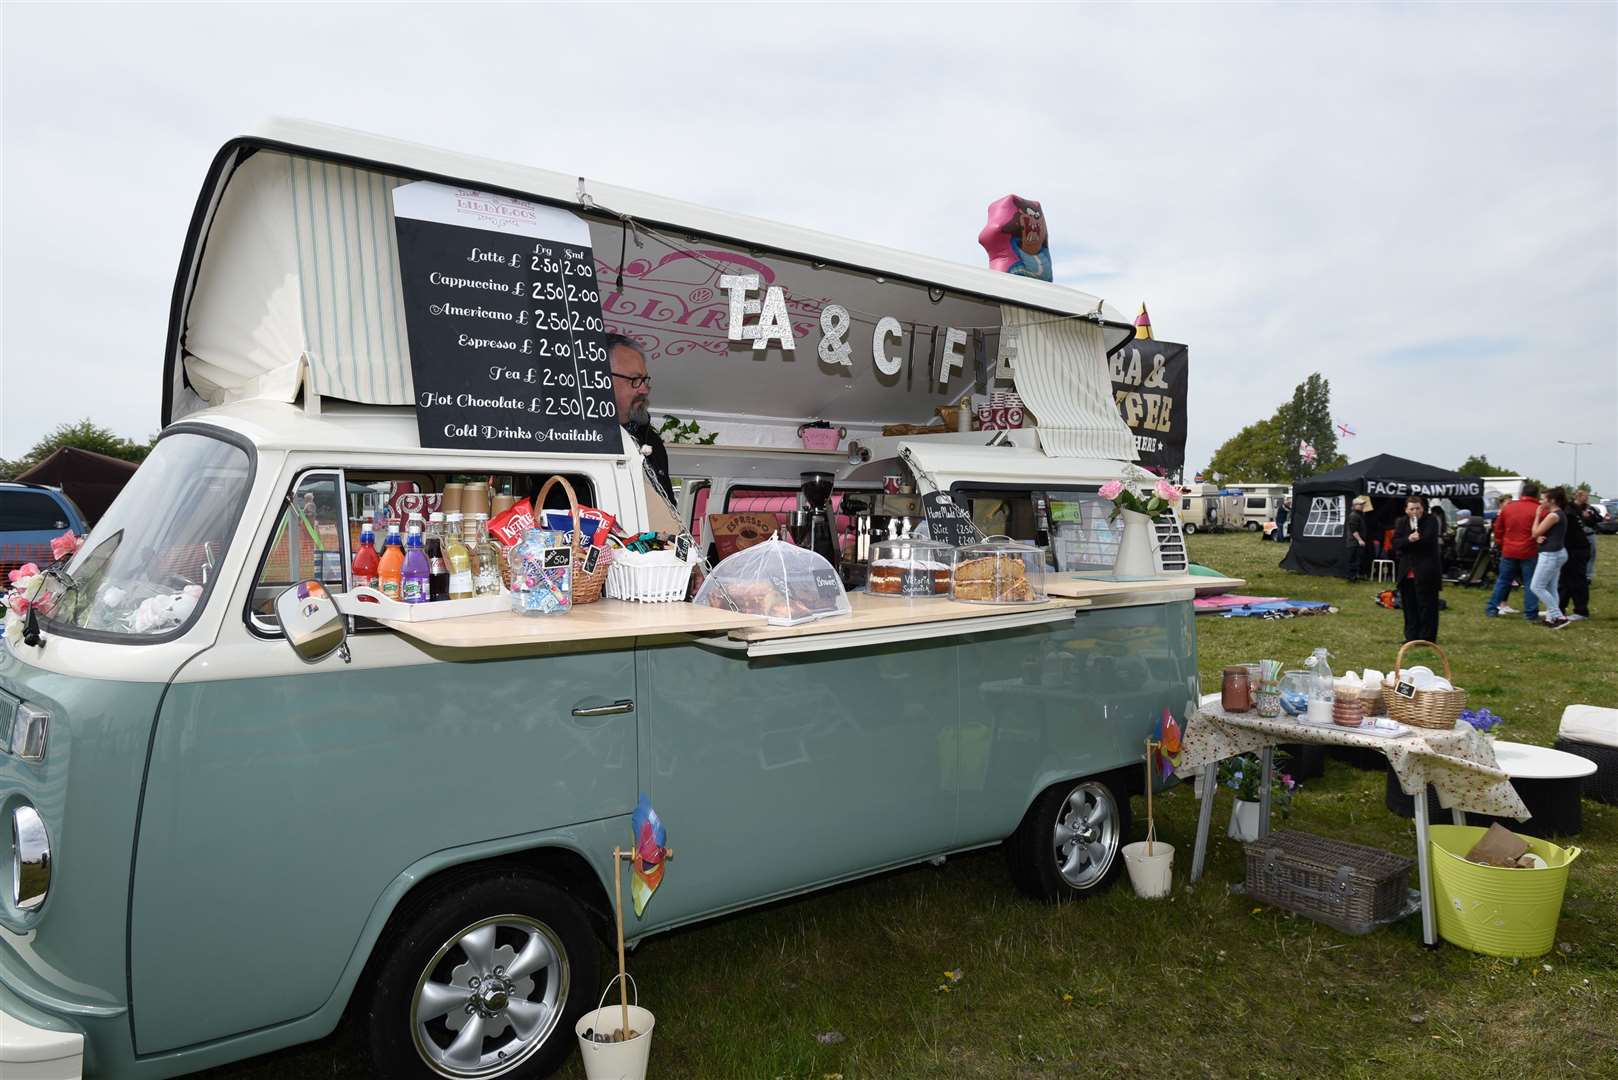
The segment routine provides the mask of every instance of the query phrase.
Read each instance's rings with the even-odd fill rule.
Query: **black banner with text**
[[[1134,436],[1140,466],[1160,474],[1174,476],[1183,470],[1187,427],[1188,349],[1184,344],[1140,339],[1131,341],[1110,358],[1110,372],[1117,409]]]

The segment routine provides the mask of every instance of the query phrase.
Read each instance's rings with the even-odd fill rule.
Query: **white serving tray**
[[[408,604],[388,598],[377,589],[361,585],[345,593],[334,593],[334,599],[338,610],[345,615],[360,616],[384,621],[423,622],[506,611],[510,609],[510,593],[502,587],[500,593],[464,599],[415,604]]]

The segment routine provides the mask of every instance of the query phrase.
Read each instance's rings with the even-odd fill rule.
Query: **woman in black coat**
[[[1440,531],[1437,520],[1427,512],[1427,498],[1412,494],[1406,501],[1406,515],[1395,520],[1392,541],[1401,605],[1404,613],[1405,641],[1422,640],[1436,643],[1438,639],[1438,606],[1442,575],[1440,551]]]

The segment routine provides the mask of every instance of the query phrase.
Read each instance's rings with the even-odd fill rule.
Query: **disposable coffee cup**
[[[461,483],[446,483],[443,492],[440,509],[446,514],[462,512],[462,498],[465,485]]]
[[[480,513],[489,513],[489,490],[486,484],[482,483],[464,485],[461,496],[461,512],[468,517]]]
[[[490,516],[492,518],[496,517],[515,504],[516,500],[515,496],[504,494],[498,494],[493,497]]]

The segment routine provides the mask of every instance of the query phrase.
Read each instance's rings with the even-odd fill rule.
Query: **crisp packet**
[[[581,507],[579,511],[580,526],[585,546],[604,546],[608,536],[617,530],[618,524],[612,515],[593,507]],[[571,541],[572,523],[571,512],[564,509],[545,509],[542,513],[541,527],[562,533]]]
[[[497,515],[488,522],[488,531],[507,549],[514,547],[521,541],[528,531],[537,527],[530,503],[524,500],[516,503],[506,510]]]

